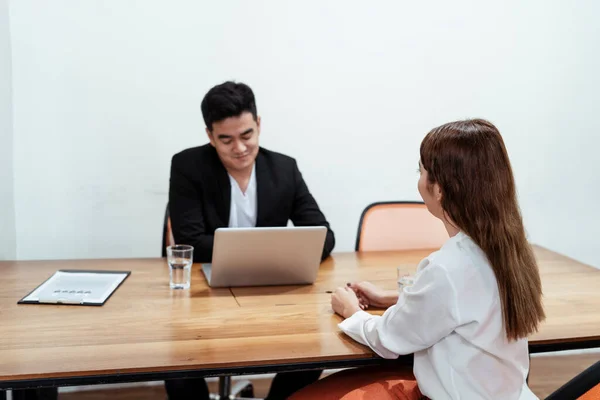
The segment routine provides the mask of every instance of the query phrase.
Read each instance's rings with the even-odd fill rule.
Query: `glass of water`
[[[411,272],[414,270],[414,266],[410,265],[411,266],[405,265],[407,266],[397,266],[397,278],[398,292],[401,293],[405,287],[413,286],[414,281],[414,276]]]
[[[170,287],[173,289],[187,289],[190,287],[191,277],[191,268],[193,261],[193,246],[187,245],[175,245],[167,247],[167,256],[170,273]]]

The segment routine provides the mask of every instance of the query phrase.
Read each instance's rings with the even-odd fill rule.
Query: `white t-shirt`
[[[243,193],[235,179],[230,174],[229,176],[231,188],[231,197],[230,214],[228,226],[231,228],[242,227],[255,227],[257,218],[257,201],[256,182],[255,165],[252,170],[251,176],[245,193]]]
[[[405,287],[399,298],[397,304],[391,307],[381,316],[374,316],[362,310],[339,324],[340,329],[355,340],[372,348],[376,353],[385,358],[396,358],[400,355],[414,353],[414,372],[421,392],[431,399],[495,399],[512,400],[537,399],[525,383],[529,367],[527,339],[509,342],[504,331],[500,298],[496,278],[484,253],[468,236],[461,232],[446,242],[442,248],[420,262],[413,286]]]

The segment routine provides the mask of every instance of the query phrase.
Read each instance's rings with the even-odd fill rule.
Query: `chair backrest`
[[[167,203],[164,218],[163,225],[162,244],[162,248],[161,253],[162,257],[167,257],[166,250],[167,247],[175,244],[174,238],[172,232],[171,222],[169,212],[169,208]]]
[[[586,392],[581,396],[580,395],[579,400],[599,400],[600,398],[600,383],[599,383],[591,389]]]
[[[546,400],[572,399],[587,400],[595,400],[600,399],[600,361],[598,361],[565,384],[547,397]]]
[[[359,224],[355,249],[359,252],[366,251],[385,251],[415,249],[427,249],[440,248],[449,237],[442,221],[430,214],[424,203],[420,202],[397,201],[395,202],[377,202],[366,207],[361,216]]]

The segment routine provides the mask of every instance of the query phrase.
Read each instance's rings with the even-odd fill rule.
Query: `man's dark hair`
[[[256,122],[257,118],[257,111],[254,94],[251,88],[247,85],[243,83],[236,83],[231,81],[227,81],[210,89],[202,101],[201,105],[201,109],[206,126],[211,132],[213,123],[232,117],[238,116],[245,112],[250,112]]]

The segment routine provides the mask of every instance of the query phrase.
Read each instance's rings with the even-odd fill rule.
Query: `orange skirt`
[[[290,400],[367,400],[373,399],[390,400],[416,400],[427,399],[422,394],[419,389],[411,367],[397,365],[399,366],[368,367],[344,370],[326,377],[291,395]]]

